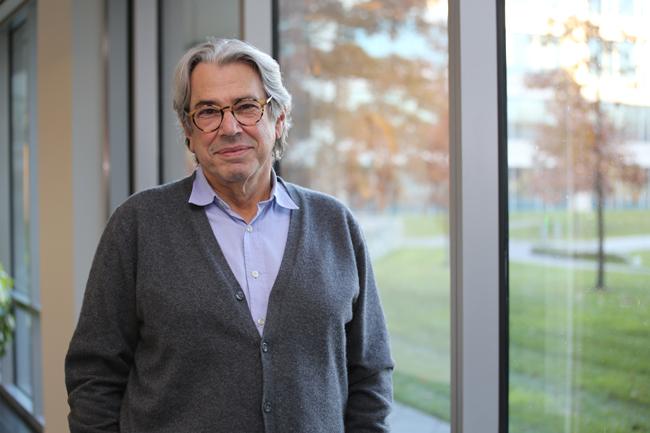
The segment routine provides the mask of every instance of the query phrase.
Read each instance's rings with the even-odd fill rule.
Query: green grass
[[[580,239],[596,239],[596,212],[576,212],[572,214],[567,211],[559,210],[543,211],[511,212],[509,222],[510,227],[509,234],[511,238],[536,240],[545,239],[565,239],[569,238]],[[605,235],[611,237],[650,233],[650,210],[606,210],[605,215]]]
[[[443,419],[449,420],[450,334],[449,278],[447,258],[443,249],[417,248],[400,249],[377,261],[374,265],[377,279],[391,337],[392,352],[396,363],[396,371],[394,377],[394,387],[395,399]]]
[[[563,433],[567,425],[572,433],[650,433],[650,278],[646,275],[608,273],[606,277],[608,291],[592,290],[594,271],[570,271],[562,269],[512,263],[510,267],[510,431],[514,433]],[[375,263],[375,270],[387,318],[396,368],[394,379],[396,400],[449,421],[449,267],[444,249],[404,248],[384,257]],[[650,255],[644,251],[644,261]]]
[[[595,275],[593,271],[576,271],[513,263],[510,267],[511,286],[510,301],[510,431],[518,433],[553,433],[569,431],[573,433],[597,433],[650,432],[650,277],[641,274],[607,273],[607,291],[592,290]],[[402,248],[374,262],[391,336],[391,342],[396,365],[394,380],[396,400],[445,420],[449,420],[449,362],[449,264],[445,249],[417,248]],[[511,214],[511,235],[532,239],[542,239],[540,227],[546,221],[548,238],[565,238],[592,239],[595,229],[593,213],[575,214],[571,220],[563,212]],[[650,233],[650,211],[611,211],[606,216],[608,237]],[[406,237],[429,237],[446,234],[447,220],[439,216],[405,216],[403,227]],[[650,251],[636,251],[626,257],[641,266],[650,267]]]
[[[600,292],[590,289],[594,272],[557,269],[550,273],[545,267],[525,265],[511,265],[510,322],[510,430],[514,432],[534,432],[553,433],[564,430],[562,426],[570,425],[573,432],[650,432],[650,284],[647,276],[613,273],[607,275],[609,291]]]
[[[440,213],[441,214],[424,215],[420,214],[406,215],[403,219],[403,223],[404,235],[408,237],[430,237],[443,235],[447,235],[449,231],[448,226],[449,222],[446,214]]]

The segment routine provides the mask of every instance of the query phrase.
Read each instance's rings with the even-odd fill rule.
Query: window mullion
[[[450,80],[450,119],[451,199],[450,222],[452,268],[452,433],[495,433],[499,431],[499,230],[497,70],[496,0],[459,0],[449,2]]]

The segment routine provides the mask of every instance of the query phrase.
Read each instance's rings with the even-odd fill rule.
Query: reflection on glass
[[[510,243],[510,352],[509,431],[514,432],[563,433],[574,432],[650,432],[650,224],[650,59],[646,51],[650,38],[646,25],[650,20],[650,10],[640,2],[594,1],[565,1],[549,7],[548,3],[522,0],[506,0],[506,10]]]
[[[30,250],[29,169],[29,141],[28,80],[28,39],[26,26],[22,25],[14,30],[11,34],[11,74],[10,78],[11,92],[11,168],[13,237],[12,241],[13,265],[12,271],[14,276],[16,290],[30,293]]]
[[[32,320],[31,315],[20,308],[16,308],[15,313],[16,324],[15,339],[15,354],[16,362],[15,366],[16,370],[15,374],[16,380],[16,384],[27,396],[31,397],[33,392],[32,381],[32,350],[31,346]]]
[[[378,1],[348,1],[344,2],[281,0],[279,4],[279,58],[286,83],[294,99],[293,121],[288,150],[281,163],[282,174],[289,180],[334,195],[348,204],[354,211],[364,228],[387,317],[396,369],[394,373],[396,412],[391,421],[394,433],[419,433],[449,430],[449,334],[448,191],[448,135],[446,2]]]

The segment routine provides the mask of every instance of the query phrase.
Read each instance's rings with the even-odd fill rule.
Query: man
[[[198,166],[192,177],[134,195],[115,211],[103,234],[92,267],[79,320],[66,359],[66,381],[71,409],[69,420],[71,433],[109,432],[138,433],[387,432],[386,420],[392,397],[392,368],[386,328],[366,248],[359,227],[348,210],[334,199],[283,181],[273,173],[273,162],[282,156],[290,121],[291,98],[282,83],[278,64],[269,56],[238,40],[211,40],[187,51],[176,70],[174,107]]]

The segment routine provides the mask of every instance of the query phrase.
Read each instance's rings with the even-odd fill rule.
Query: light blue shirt
[[[252,318],[260,335],[262,335],[266,318],[269,296],[280,267],[287,240],[291,211],[299,208],[289,195],[284,185],[278,181],[275,172],[272,172],[272,186],[270,198],[258,203],[257,213],[250,224],[246,223],[230,206],[217,195],[208,182],[201,168],[197,167],[189,202],[195,205],[203,206],[215,237],[231,269],[246,297]]]

